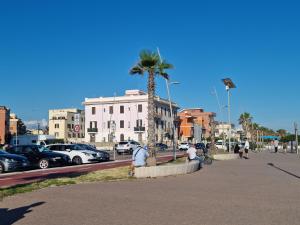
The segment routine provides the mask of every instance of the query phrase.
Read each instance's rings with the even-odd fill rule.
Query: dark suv
[[[69,164],[71,162],[69,157],[65,155],[57,153],[54,153],[50,151],[46,148],[42,146],[36,145],[25,145],[21,146],[15,146],[8,149],[6,151],[12,154],[16,154],[18,155],[25,156],[29,161],[32,166],[37,167],[41,169],[46,169],[50,167],[51,166],[60,166]]]

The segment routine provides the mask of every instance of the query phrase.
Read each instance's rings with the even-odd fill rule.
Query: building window
[[[59,128],[59,124],[55,124],[55,128],[58,129]]]
[[[120,136],[120,140],[121,142],[125,140],[124,135],[125,134],[121,134]]]
[[[131,127],[130,120],[128,123],[128,128],[130,128]]]
[[[107,124],[107,128],[110,129],[110,127],[111,121],[108,121]]]
[[[120,114],[124,114],[124,106],[120,106]]]
[[[124,120],[121,120],[120,123],[120,128],[124,128]]]
[[[76,138],[76,133],[73,133],[73,138]]]
[[[74,129],[74,124],[71,125],[72,129]]]
[[[70,129],[71,129],[71,124],[67,124],[67,128]]]
[[[54,137],[59,137],[59,133],[57,132],[56,131],[54,135],[56,136]]]
[[[72,121],[74,121],[74,116],[72,116]]]
[[[98,128],[97,125],[97,121],[90,121],[90,128]]]
[[[109,114],[113,114],[113,106],[110,106],[109,109]]]
[[[95,115],[96,113],[96,107],[92,107],[92,115]]]
[[[138,112],[141,113],[142,111],[142,104],[139,104],[138,107]]]
[[[142,120],[140,119],[138,120],[136,120],[136,127],[142,127]]]

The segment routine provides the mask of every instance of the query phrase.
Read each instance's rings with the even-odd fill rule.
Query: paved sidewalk
[[[249,160],[238,160],[217,162],[194,174],[174,177],[129,181],[84,184],[43,189],[36,192],[19,195],[5,199],[0,204],[0,225],[13,224],[29,225],[41,224],[46,225],[58,224],[87,225],[186,225],[226,225],[251,225],[255,224],[268,225],[280,225],[299,224],[300,218],[300,160],[296,155],[263,153],[256,154],[252,153]]]

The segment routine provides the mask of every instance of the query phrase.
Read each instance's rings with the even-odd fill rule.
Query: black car
[[[0,150],[0,173],[7,172],[15,171],[19,170],[23,170],[27,168],[30,164],[26,157],[20,156],[14,154],[10,154],[7,152]]]
[[[24,156],[28,159],[31,165],[31,166],[40,168],[41,169],[46,169],[50,167],[51,166],[57,166],[68,165],[71,161],[69,157],[65,155],[57,153],[54,153],[50,151],[46,148],[42,146],[36,145],[24,145],[20,146],[15,146],[8,149],[6,151],[10,153],[19,155]]]
[[[81,147],[83,149],[95,152],[96,154],[97,152],[97,159],[101,162],[111,161],[110,160],[110,154],[108,152],[96,149],[96,147],[91,145],[85,144],[75,144]]]
[[[156,148],[159,148],[157,149],[161,151],[165,151],[169,148],[168,147],[166,144],[160,143],[156,143]]]

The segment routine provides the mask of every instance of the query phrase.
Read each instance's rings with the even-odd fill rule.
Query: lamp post
[[[175,127],[174,123],[175,121],[173,113],[173,109],[172,104],[170,92],[170,85],[175,84],[181,84],[178,82],[172,82],[168,79],[165,79],[166,83],[167,92],[168,96],[170,111],[172,124],[171,122],[172,135],[172,139],[173,145],[172,144],[173,149],[173,153],[174,161],[175,161],[177,156],[176,156],[175,135]],[[158,47],[157,50],[160,60],[161,63],[162,61],[162,60],[159,49]]]
[[[176,155],[176,148],[175,144],[176,140],[175,135],[175,120],[173,110],[171,98],[170,91],[170,85],[175,84],[175,85],[177,84],[181,84],[178,82],[171,82],[167,79],[164,80],[166,80],[166,84],[168,96],[171,118],[172,124],[171,122],[172,136],[173,141],[172,139],[173,144],[172,145],[173,149],[173,153],[174,161],[175,161],[177,156]]]
[[[230,78],[225,78],[223,79],[222,80],[222,81],[224,84],[225,85],[228,96],[228,115],[229,131],[229,136],[228,134],[229,142],[229,152],[231,152],[231,119],[230,102],[230,90],[237,87],[235,85],[233,82]]]
[[[295,133],[296,150],[297,156],[299,154],[298,141],[298,125],[295,121],[294,125]]]

